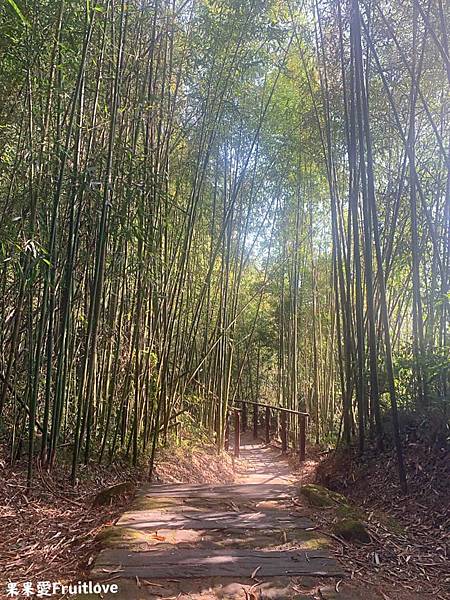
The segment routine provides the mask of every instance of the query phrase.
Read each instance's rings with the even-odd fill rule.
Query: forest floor
[[[330,489],[343,494],[365,519],[371,539],[371,544],[365,548],[343,544],[343,553],[347,554],[348,567],[354,571],[355,575],[372,583],[382,580],[386,589],[395,585],[406,591],[406,598],[415,598],[414,592],[421,598],[450,598],[450,452],[441,448],[431,447],[425,442],[417,439],[404,445],[404,457],[408,478],[408,494],[403,494],[399,485],[396,456],[392,447],[379,454],[375,449],[367,451],[362,458],[355,450],[333,452],[321,454],[315,468],[315,480]],[[397,598],[391,594],[386,591],[385,595],[390,598]]]
[[[253,600],[276,598],[308,598],[320,600],[427,600],[448,598],[448,524],[448,456],[415,446],[407,454],[410,483],[409,496],[403,497],[397,488],[394,457],[387,451],[382,457],[373,456],[359,467],[350,454],[327,454],[314,447],[309,448],[307,461],[300,466],[292,456],[287,462],[276,448],[263,448],[260,454],[262,463],[256,465],[244,457],[235,461],[228,455],[218,456],[213,448],[173,448],[159,454],[155,480],[160,483],[175,482],[221,484],[232,482],[257,483],[267,479],[273,469],[272,453],[276,454],[277,476],[290,483],[303,485],[316,481],[343,493],[365,523],[370,536],[370,543],[354,543],[333,535],[333,525],[339,514],[339,505],[318,509],[305,504],[294,508],[314,521],[314,535],[326,538],[329,549],[344,567],[348,577],[334,581],[303,577],[290,581],[291,595],[277,595],[255,577],[252,581],[233,587],[228,595],[222,584],[214,582],[222,591],[202,591],[202,595],[183,595],[180,589],[172,596],[160,592],[153,598],[239,598]],[[0,458],[0,598],[6,598],[6,582],[68,581],[87,580],[100,547],[99,534],[116,521],[130,503],[136,489],[146,480],[142,470],[114,466],[82,469],[77,487],[71,489],[63,472],[57,468],[51,477],[43,471],[37,471],[32,496],[26,497],[25,465],[17,463],[12,469]],[[126,479],[134,484],[125,495],[114,498],[113,505],[93,506],[93,501],[99,491]],[[292,541],[283,547],[293,547]]]

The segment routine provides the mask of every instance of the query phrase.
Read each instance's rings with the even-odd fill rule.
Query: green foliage
[[[223,442],[225,409],[238,398],[259,399],[309,411],[316,440],[335,443],[342,415],[349,417],[348,433],[362,414],[362,435],[373,420],[373,405],[358,406],[356,391],[362,386],[365,403],[371,392],[368,308],[374,300],[375,350],[382,414],[389,420],[392,402],[387,386],[387,348],[382,313],[386,309],[401,419],[417,421],[437,440],[448,435],[448,317],[446,213],[447,152],[448,126],[445,64],[427,26],[417,23],[418,44],[413,38],[411,1],[367,14],[361,2],[361,23],[371,25],[362,34],[363,61],[361,82],[356,76],[354,40],[345,7],[325,0],[310,13],[305,4],[275,0],[205,0],[177,3],[128,1],[111,3],[7,0],[0,12],[0,134],[0,361],[3,426],[13,445],[25,446],[25,431],[41,427],[50,463],[70,448],[75,472],[79,461],[147,458],[160,443],[175,440],[175,417],[188,440]],[[411,60],[420,71],[417,105],[412,111]],[[368,98],[367,123],[356,117],[357,97]],[[431,9],[429,25],[441,34],[440,21]],[[411,342],[419,321],[425,339]],[[381,266],[374,248],[375,234],[380,236]],[[387,306],[382,306],[382,275],[386,278]],[[358,221],[354,230],[349,202],[354,204]],[[415,148],[408,147],[409,131],[415,128]],[[374,285],[373,299],[366,295],[370,278]],[[412,149],[416,181],[411,190]],[[362,322],[362,344],[358,343],[359,318]],[[374,207],[365,205],[373,190]],[[361,317],[356,298],[362,297]]]

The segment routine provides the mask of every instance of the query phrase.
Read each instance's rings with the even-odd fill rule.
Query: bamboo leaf
[[[26,19],[24,15],[15,1],[16,0],[7,0],[7,1],[19,18],[24,26],[29,27],[30,25],[29,21]]]

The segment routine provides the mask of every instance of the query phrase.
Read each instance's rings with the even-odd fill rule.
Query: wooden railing
[[[254,439],[258,439],[258,432],[260,408],[264,410],[264,420],[265,442],[270,444],[272,429],[271,424],[273,412],[277,412],[280,416],[280,433],[282,452],[286,454],[289,444],[288,419],[288,414],[298,418],[298,438],[296,444],[300,461],[305,461],[307,420],[310,415],[307,413],[258,402],[242,400],[235,401],[242,405],[241,409],[234,407],[230,407],[228,413],[225,440],[225,450],[229,449],[231,426],[232,418],[234,422],[234,452],[235,456],[239,457],[240,451],[240,436],[241,430],[246,433],[248,426],[248,406],[253,406],[253,421],[252,426]]]
[[[234,427],[234,445],[233,443],[234,454],[236,457],[240,457],[240,445],[241,423],[241,409],[234,407],[230,407],[227,414],[227,419],[225,433],[225,450],[228,451],[229,449],[230,441],[231,423],[232,415],[233,413]]]

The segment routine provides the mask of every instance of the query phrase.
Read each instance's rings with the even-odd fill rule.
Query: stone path
[[[179,484],[146,486],[138,495],[132,508],[104,536],[105,549],[100,552],[92,572],[93,581],[118,583],[119,595],[108,594],[103,597],[118,597],[122,600],[167,599],[276,599],[300,599],[313,597],[304,593],[305,585],[316,589],[317,578],[326,579],[334,586],[334,578],[343,578],[343,568],[326,550],[327,542],[315,529],[313,521],[308,517],[309,510],[298,497],[298,485],[285,458],[276,449],[248,442],[241,447],[242,460],[238,461],[236,484],[217,486]]]

